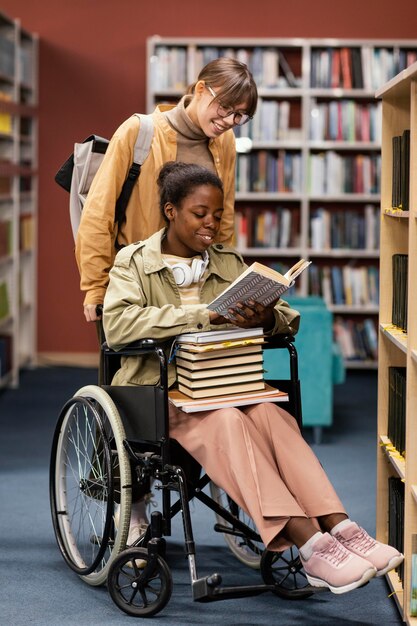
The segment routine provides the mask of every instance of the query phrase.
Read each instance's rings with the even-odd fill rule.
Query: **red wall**
[[[146,38],[155,34],[163,36],[264,37],[416,38],[417,6],[416,0],[352,0],[342,3],[325,0],[240,0],[236,2],[221,0],[159,0],[155,2],[138,0],[44,0],[40,3],[26,0],[0,0],[0,11],[12,17],[18,17],[26,30],[37,32],[40,37],[40,110],[39,162],[40,186],[39,213],[38,348],[40,352],[92,352],[96,350],[95,330],[84,322],[68,214],[68,195],[53,182],[54,173],[71,151],[71,144],[93,132],[107,136],[132,112],[145,110],[145,82]]]

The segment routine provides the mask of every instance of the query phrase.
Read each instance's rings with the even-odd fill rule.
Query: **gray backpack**
[[[55,176],[55,181],[63,188],[70,193],[70,217],[73,234],[75,240],[81,218],[81,214],[93,179],[98,170],[110,141],[95,135],[91,135],[81,143],[75,143],[74,151],[61,167]],[[115,222],[120,227],[124,220],[126,208],[135,183],[140,173],[140,169],[150,150],[154,131],[152,116],[135,113],[140,120],[140,126],[134,149],[134,159],[116,204],[115,211]]]

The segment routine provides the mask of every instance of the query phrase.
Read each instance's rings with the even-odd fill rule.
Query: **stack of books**
[[[268,401],[284,401],[289,399],[287,395],[265,384],[263,364],[263,346],[264,340],[262,328],[247,329],[233,328],[226,330],[182,334],[176,338],[175,353],[178,389],[169,391],[170,402],[188,412],[201,411],[230,406],[239,406]]]

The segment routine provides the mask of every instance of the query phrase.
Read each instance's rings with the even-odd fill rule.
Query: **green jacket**
[[[206,304],[190,305],[182,305],[179,292],[171,270],[164,264],[161,254],[161,239],[166,229],[162,229],[146,240],[126,246],[117,254],[114,265],[110,272],[110,280],[104,302],[103,324],[108,345],[117,351],[129,343],[145,338],[167,340],[167,351],[169,351],[173,338],[180,333],[212,330]],[[201,302],[208,303],[221,293],[247,267],[239,253],[234,249],[221,244],[213,244],[208,251],[210,259],[206,275],[201,287]],[[144,385],[155,384],[159,378],[159,364],[155,358],[146,356],[122,358],[122,366],[113,380],[113,384],[122,385]],[[283,300],[279,300],[275,308],[275,326],[270,334],[285,333],[295,334],[299,326],[300,315]],[[169,365],[169,386],[175,382],[176,376],[174,365]]]

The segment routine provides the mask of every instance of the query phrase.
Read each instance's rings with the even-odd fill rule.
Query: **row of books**
[[[417,60],[416,51],[396,46],[391,48],[362,45],[361,47],[341,47],[313,49],[311,59],[311,86],[318,88],[364,89],[368,91],[373,92],[401,71]]]
[[[404,554],[404,483],[401,478],[391,476],[388,480],[388,543]],[[404,581],[404,561],[396,570],[399,577],[400,581]]]
[[[336,341],[344,360],[357,361],[377,361],[378,355],[378,340],[376,324],[374,318],[366,318],[363,320],[358,320],[348,319],[336,316],[333,323],[333,327],[334,337]]]
[[[264,88],[289,87],[296,87],[301,85],[301,79],[295,76],[283,52],[274,47],[235,48],[231,47],[203,46],[196,49],[193,56],[196,75],[209,62],[220,57],[230,57],[235,58],[247,65],[251,71],[258,86]],[[168,89],[184,90],[187,85],[187,51],[185,47],[169,46],[160,45],[156,47],[154,56],[151,60],[150,72],[151,88],[157,91]]]
[[[389,385],[388,394],[388,421],[387,434],[391,442],[399,453],[405,457],[406,402],[406,367],[392,366],[388,368],[388,381]]]
[[[408,254],[394,254],[392,257],[392,278],[393,282],[392,303],[392,324],[407,332],[407,313],[408,291]]]
[[[252,120],[243,126],[234,128],[236,137],[248,137],[255,141],[273,141],[294,138],[294,132],[290,131],[290,102],[286,100],[282,101],[259,99],[257,110]],[[298,138],[301,139],[301,129],[298,129]]]
[[[9,220],[0,221],[0,258],[5,257],[12,254],[12,222]]]
[[[381,127],[382,103],[363,103],[352,100],[336,100],[328,102],[317,102],[313,98],[310,111],[310,139],[314,141],[325,141],[370,142],[381,143]]]
[[[23,251],[32,250],[34,241],[34,220],[31,214],[20,215],[20,249]],[[12,241],[12,224],[11,220],[0,221],[0,258],[11,255],[13,250]]]
[[[379,301],[379,269],[373,265],[365,266],[357,266],[349,264],[342,265],[324,266],[313,263],[309,273],[309,294],[323,297],[327,305],[366,306],[377,306]]]
[[[1,74],[8,78],[12,79],[16,76],[15,67],[15,43],[14,38],[0,35],[0,74]],[[33,77],[32,66],[32,51],[28,48],[21,46],[19,49],[19,55],[17,60],[20,66],[19,69],[19,74],[21,78],[21,83],[31,86]]]
[[[351,210],[335,210],[322,207],[312,210],[310,220],[310,245],[312,249],[317,251],[335,249],[375,250],[379,250],[380,212],[379,208],[368,203],[363,209]]]
[[[392,148],[393,152],[392,157],[392,207],[408,211],[409,209],[409,194],[410,172],[410,130],[406,129],[402,134],[392,138]]]
[[[276,247],[280,248],[297,247],[300,242],[300,210],[296,208],[277,207],[273,209],[256,211],[251,208],[243,208],[238,210],[235,214],[235,238],[237,249],[242,250],[252,247],[259,247],[263,248]]]
[[[415,51],[397,46],[387,47],[364,45],[350,47],[344,46],[340,47],[312,48],[311,59],[310,86],[314,88],[326,88],[365,89],[372,92],[415,61],[417,57]],[[274,88],[299,87],[302,83],[300,76],[301,66],[301,48],[293,50],[281,50],[276,47],[243,47],[239,48],[218,46],[198,46],[193,55],[193,60],[196,74],[210,61],[221,56],[233,57],[247,64],[259,88]],[[176,89],[183,91],[187,85],[187,73],[188,55],[186,47],[158,45],[150,62],[150,81],[152,90]],[[291,57],[295,52],[297,56],[295,67]]]
[[[284,193],[289,192],[296,193],[300,193],[302,188],[302,162],[301,153],[297,152],[282,150],[275,151],[265,150],[259,150],[248,154],[239,154],[237,158],[236,181],[236,191],[243,193],[248,192],[277,192]]]
[[[12,335],[0,334],[0,379],[6,375],[12,368]]]
[[[331,150],[324,153],[311,154],[309,158],[309,185],[310,193],[314,195],[338,195],[346,193],[350,193],[370,195],[379,193],[381,173],[381,158],[379,154],[370,154],[342,155]]]

